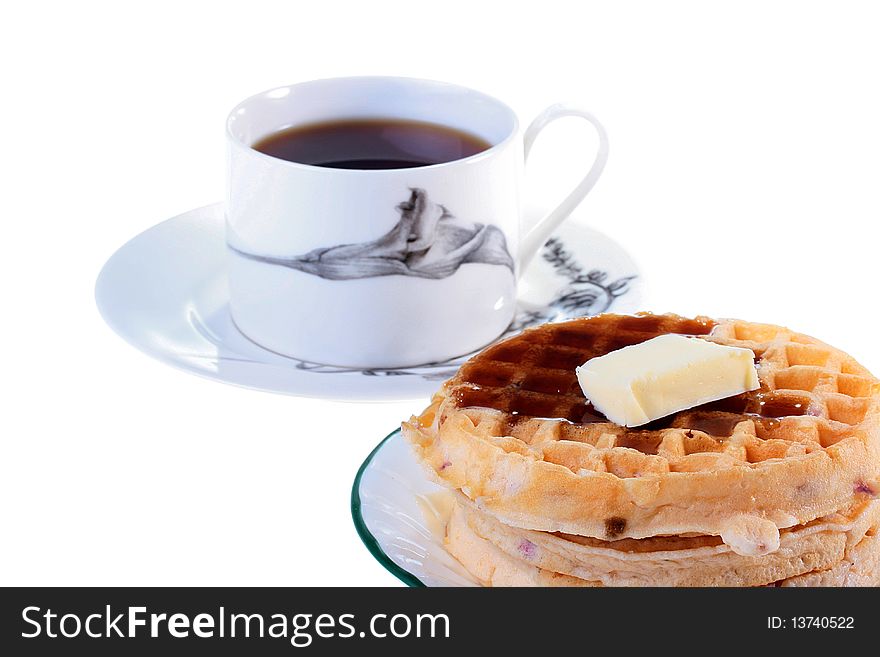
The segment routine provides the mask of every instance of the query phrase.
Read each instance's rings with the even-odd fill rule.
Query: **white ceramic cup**
[[[540,113],[521,137],[515,112],[496,99],[468,88],[433,81],[391,77],[354,77],[312,81],[273,89],[248,98],[233,109],[227,120],[228,160],[227,232],[231,315],[240,332],[264,348],[305,361],[356,368],[396,368],[441,361],[477,350],[503,333],[515,315],[517,274],[596,183],[607,159],[608,145],[605,130],[590,113],[559,104]],[[270,134],[292,126],[356,118],[385,118],[423,121],[448,126],[480,137],[492,147],[464,159],[414,168],[373,170],[336,169],[290,162],[255,151],[251,146]],[[521,234],[521,185],[524,160],[540,130],[554,119],[573,115],[589,121],[599,133],[599,151],[584,178],[556,209]]]

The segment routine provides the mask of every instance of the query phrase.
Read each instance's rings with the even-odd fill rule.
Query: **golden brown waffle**
[[[448,552],[460,562],[468,572],[483,586],[502,587],[526,586],[535,587],[591,587],[601,586],[600,582],[592,582],[542,569],[509,556],[491,543],[477,535],[470,527],[460,507],[455,507],[446,528],[445,546]]]
[[[872,527],[860,542],[848,549],[844,558],[837,564],[829,568],[815,571],[780,581],[775,585],[786,587],[873,587],[880,586],[880,534],[880,528]]]
[[[510,557],[544,570],[600,583],[605,586],[763,586],[788,578],[830,568],[843,561],[848,550],[858,543],[880,523],[880,500],[861,503],[849,509],[795,528],[782,530],[779,550],[759,557],[737,555],[716,536],[662,537],[608,541],[587,537],[539,532],[509,527],[477,509],[473,503],[458,495],[458,505],[471,530]]]
[[[462,507],[458,506],[453,511],[448,523],[445,542],[447,549],[480,585],[496,587],[518,586],[561,587],[600,587],[606,585],[600,580],[583,579],[545,569],[520,558],[512,556],[478,534],[469,523]],[[880,538],[877,534],[878,528],[874,526],[868,530],[858,542],[847,548],[842,558],[831,565],[770,583],[765,586],[880,586]],[[650,583],[642,582],[633,585],[666,585],[663,583]]]
[[[490,347],[464,364],[457,375],[444,386],[421,416],[403,424],[403,432],[414,445],[420,459],[440,482],[465,494],[483,510],[514,527],[611,539],[687,534],[719,535],[738,554],[752,556],[774,552],[779,546],[779,529],[803,524],[878,495],[880,459],[880,382],[850,356],[813,338],[777,326],[732,320],[687,319],[672,315],[607,315],[536,327]],[[634,430],[610,423],[589,405],[576,382],[575,368],[590,358],[667,333],[679,333],[755,351],[761,389],[679,413]]]

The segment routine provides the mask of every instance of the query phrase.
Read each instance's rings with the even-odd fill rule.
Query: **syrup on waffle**
[[[575,368],[592,358],[669,333],[691,336],[708,336],[717,323],[707,318],[687,319],[664,315],[647,315],[627,317],[605,315],[526,332],[518,339],[509,340],[489,348],[463,366],[455,379],[450,391],[458,406],[491,408],[507,413],[508,432],[513,432],[518,424],[530,418],[565,419],[570,424],[561,425],[562,439],[582,430],[581,425],[599,424],[606,425],[610,422],[588,402],[581,391],[575,373]],[[656,454],[665,428],[682,426],[718,437],[729,437],[739,421],[749,419],[760,424],[765,432],[772,429],[781,417],[794,417],[819,412],[811,404],[811,397],[801,391],[770,391],[764,385],[762,389],[704,405],[657,420],[636,430],[629,430],[618,446],[633,448],[648,454]],[[761,354],[756,352],[757,362],[761,362]]]

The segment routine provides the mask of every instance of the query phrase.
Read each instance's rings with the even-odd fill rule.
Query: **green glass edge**
[[[360,485],[363,474],[374,457],[387,442],[400,432],[399,427],[387,435],[369,454],[359,468],[355,477],[351,493],[351,514],[357,532],[363,543],[376,560],[392,574],[409,587],[423,587],[427,586],[415,576],[398,565],[388,557],[366,525],[361,512]]]

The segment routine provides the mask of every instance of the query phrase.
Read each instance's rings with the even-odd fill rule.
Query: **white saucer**
[[[464,359],[413,368],[382,370],[353,370],[300,361],[270,352],[249,341],[233,325],[227,308],[226,251],[222,203],[186,212],[143,232],[119,249],[106,263],[96,282],[96,299],[101,314],[112,329],[133,346],[167,364],[221,382],[284,394],[354,401],[404,400],[430,396],[440,381],[450,376]],[[632,312],[641,309],[643,285],[636,265],[619,244],[572,218],[550,240],[526,271],[520,283],[520,307],[511,332],[533,324],[607,311]]]

